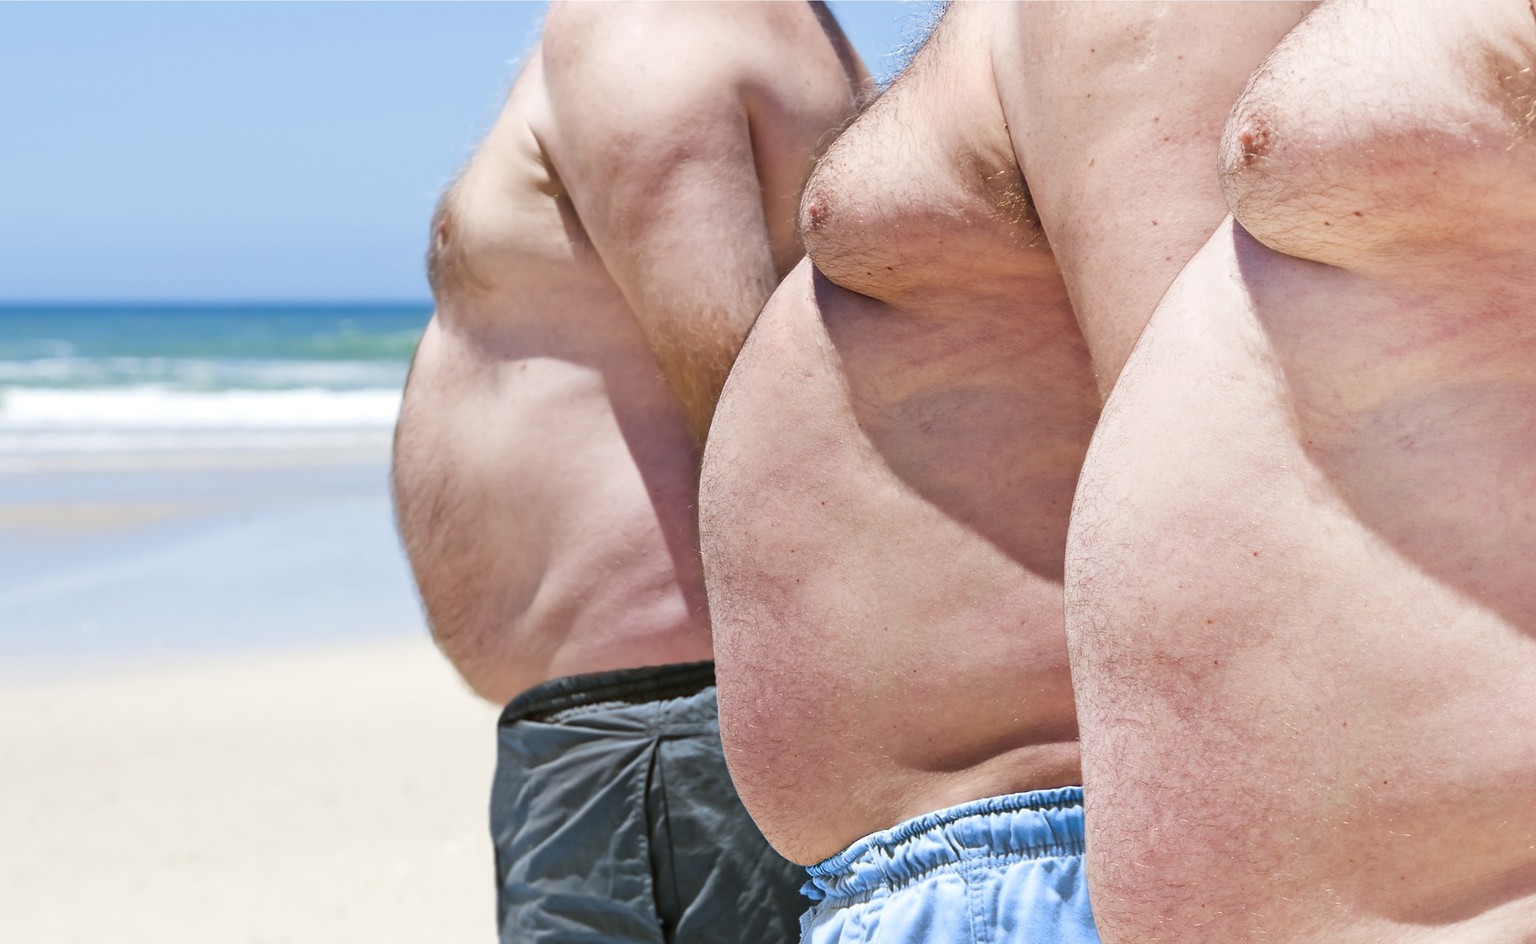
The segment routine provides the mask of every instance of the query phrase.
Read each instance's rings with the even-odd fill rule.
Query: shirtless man
[[[1073,489],[1102,401],[1160,295],[1226,212],[1214,163],[1223,120],[1253,67],[1304,13],[1306,5],[1067,4],[953,5],[902,77],[831,148],[808,184],[801,219],[810,261],[791,274],[760,318],[732,374],[706,458],[701,507],[727,757],[745,803],[776,849],[811,868],[817,903],[806,924],[808,941],[978,940],[1076,942],[1095,939],[1084,888],[1081,771],[1063,625],[1063,560]]]
[[[1320,7],[1289,35],[1253,78],[1226,127],[1221,168],[1235,217],[1219,226],[1164,299],[1112,397],[1082,476],[1068,559],[1069,619],[1087,778],[1094,907],[1107,942],[1529,943],[1536,940],[1536,346],[1536,23],[1529,0],[1389,4],[1343,0]]]
[[[753,941],[789,938],[803,909],[797,872],[768,848],[733,794],[720,752],[695,514],[700,447],[730,362],[762,303],[803,252],[793,227],[799,195],[819,148],[852,115],[866,76],[827,10],[804,4],[557,4],[485,142],[443,199],[435,219],[429,267],[437,308],[414,361],[397,434],[394,483],[399,521],[436,640],[476,692],[504,704],[492,813],[503,941]]]

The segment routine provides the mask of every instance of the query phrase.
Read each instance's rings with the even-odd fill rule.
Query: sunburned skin
[[[810,863],[910,816],[983,797],[1078,782],[1076,728],[1063,644],[1061,572],[1066,508],[1100,404],[1160,296],[1226,212],[1214,163],[1222,124],[1250,71],[1310,4],[1029,4],[955,5],[901,80],[829,152],[808,187],[801,221],[813,267],[793,273],[760,320],[732,376],[706,463],[703,503],[706,562],[716,623],[725,745],[742,796],[771,841],[789,857]]]
[[[802,254],[793,219],[813,158],[856,108],[856,86],[868,79],[829,13],[807,4],[638,4],[556,4],[491,133],[442,202],[434,226],[430,264],[437,310],[415,357],[396,437],[395,491],[400,524],[437,642],[476,691],[498,704],[550,677],[708,659],[712,649],[695,520],[700,443],[734,352],[773,287]]]
[[[1082,475],[1067,560],[1068,612],[1089,796],[1089,871],[1098,926],[1106,942],[1460,942],[1530,944],[1536,935],[1536,557],[1536,121],[1536,19],[1527,0],[1385,5],[1351,0],[1321,6],[1274,51],[1234,109],[1222,149],[1225,183],[1236,217],[1218,228],[1165,297],[1112,396]]]

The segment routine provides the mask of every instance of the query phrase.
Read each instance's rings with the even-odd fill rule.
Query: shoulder
[[[680,110],[706,101],[743,100],[752,96],[814,94],[816,85],[829,79],[847,86],[837,46],[814,9],[807,3],[772,2],[680,3],[618,2],[555,2],[548,11],[541,45],[545,78],[557,103],[567,96],[590,107],[596,97],[609,96],[626,111]]]
[[[827,41],[811,5],[801,2],[616,2],[555,0],[546,17],[542,42],[550,68],[602,68],[601,57],[622,54],[632,57],[612,65],[669,69],[703,64],[713,68],[749,69],[816,38]],[[679,63],[663,54],[683,54],[686,61]]]

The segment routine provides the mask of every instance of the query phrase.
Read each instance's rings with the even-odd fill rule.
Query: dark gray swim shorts
[[[796,941],[805,901],[798,893],[806,873],[773,852],[745,811],[729,779],[721,750],[712,662],[609,672],[553,680],[521,694],[504,710],[499,723],[499,756],[490,805],[498,882],[498,919],[502,944],[610,944],[628,942],[723,944]]]

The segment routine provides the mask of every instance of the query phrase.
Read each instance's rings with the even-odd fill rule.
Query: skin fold
[[[1286,37],[1253,76],[1225,126],[1220,173],[1233,216],[1219,225],[1164,298],[1111,395],[1079,484],[1066,562],[1068,617],[1088,794],[1089,866],[1096,916],[1106,942],[1529,942],[1536,939],[1536,605],[1529,563],[1536,548],[1536,335],[1529,316],[1536,308],[1536,168],[1531,141],[1536,22],[1525,0],[1448,5],[1338,1],[1320,7]]]
[[[800,220],[810,260],[787,278],[757,323],[726,387],[705,462],[701,501],[703,547],[716,635],[723,742],[742,798],[776,849],[811,864],[904,819],[978,798],[1080,783],[1077,726],[1063,623],[1063,565],[1070,503],[1102,400],[1161,294],[1227,211],[1214,166],[1223,121],[1252,69],[1308,8],[1302,4],[953,4],[898,81],[828,150],[807,187]]]

